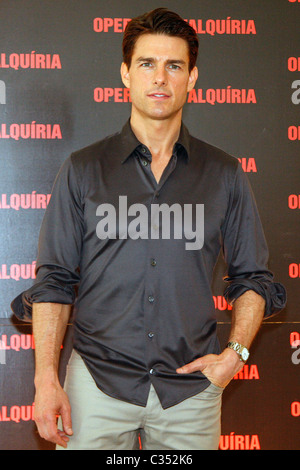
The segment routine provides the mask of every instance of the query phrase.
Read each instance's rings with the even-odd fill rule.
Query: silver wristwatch
[[[237,352],[237,353],[239,356],[241,361],[245,363],[248,359],[250,355],[250,354],[247,348],[244,346],[236,342],[229,342],[226,347],[230,348]]]

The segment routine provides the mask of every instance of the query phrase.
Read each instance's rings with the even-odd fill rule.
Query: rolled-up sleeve
[[[224,278],[227,284],[224,291],[224,296],[228,303],[232,305],[235,300],[241,295],[248,290],[253,290],[265,299],[265,309],[264,316],[268,317],[277,313],[285,307],[286,301],[286,292],[284,286],[278,282],[274,282],[273,274],[268,268],[268,263],[269,253],[261,222],[252,190],[245,174],[239,163],[235,176],[231,191],[227,213],[222,229],[223,243],[223,253],[228,269],[227,274]]]
[[[83,216],[83,201],[79,175],[75,171],[71,155],[63,164],[56,178],[52,189],[50,201],[45,213],[42,223],[39,238],[36,266],[36,277],[34,285],[17,296],[11,303],[12,310],[19,320],[31,321],[32,313],[32,303],[47,302],[65,304],[73,304],[76,296],[75,289],[80,280],[79,268],[84,227]]]

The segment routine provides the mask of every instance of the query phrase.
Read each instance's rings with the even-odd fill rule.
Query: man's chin
[[[161,110],[154,110],[156,111],[152,111],[147,114],[148,118],[152,118],[151,119],[160,121],[173,119],[177,116],[181,114],[181,110],[175,111],[169,112],[171,111]]]

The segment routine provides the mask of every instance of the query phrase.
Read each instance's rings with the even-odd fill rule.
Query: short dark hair
[[[175,37],[179,37],[183,39],[187,42],[189,53],[189,71],[191,71],[195,66],[198,54],[199,43],[196,31],[182,18],[176,13],[165,8],[158,8],[156,9],[134,18],[126,26],[124,33],[122,46],[123,56],[123,62],[130,68],[134,48],[137,40],[141,35],[148,34],[162,34]]]

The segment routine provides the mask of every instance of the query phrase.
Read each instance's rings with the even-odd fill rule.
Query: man
[[[120,132],[73,154],[66,160],[57,177],[41,229],[37,265],[37,278],[34,286],[14,301],[12,307],[19,317],[32,310],[36,350],[35,401],[35,419],[41,436],[57,444],[57,449],[136,449],[140,433],[143,449],[217,449],[220,435],[220,415],[222,391],[247,360],[249,348],[264,318],[284,308],[285,289],[275,282],[267,267],[268,252],[252,193],[237,159],[191,136],[182,122],[182,111],[188,93],[195,85],[198,75],[196,64],[198,41],[195,31],[175,13],[160,8],[132,20],[124,33],[121,75],[124,85],[130,89],[132,107],[130,119]],[[228,266],[226,299],[233,304],[232,325],[228,346],[221,352],[216,333],[216,316],[210,287],[213,270],[221,248]],[[69,363],[64,391],[59,383],[57,374],[60,348],[74,301],[74,351]],[[76,299],[74,289],[77,284],[79,288]],[[58,413],[61,417],[57,428],[56,419]]]

